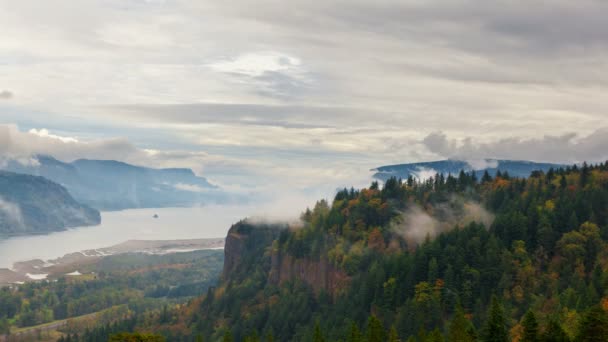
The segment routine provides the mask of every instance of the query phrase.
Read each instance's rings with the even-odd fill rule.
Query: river
[[[128,240],[161,240],[207,238],[225,237],[228,230],[232,224],[247,216],[254,215],[255,209],[249,206],[218,206],[193,208],[136,209],[111,212],[102,212],[102,223],[97,226],[73,228],[65,231],[41,235],[13,237],[0,240],[0,268],[11,268],[14,262],[36,259],[47,260],[57,258],[69,253],[85,250],[112,246]],[[153,218],[156,213],[159,218]]]

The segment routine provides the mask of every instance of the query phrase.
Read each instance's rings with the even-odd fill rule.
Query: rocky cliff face
[[[16,235],[38,233],[44,233],[63,230],[70,227],[93,225],[99,224],[101,219],[99,212],[75,201],[65,188],[60,185],[42,177],[0,171],[0,235]]]
[[[334,297],[342,290],[348,286],[350,279],[346,273],[336,268],[330,264],[326,257],[322,257],[318,260],[313,260],[305,258],[301,258],[297,259],[284,252],[276,251],[272,253],[271,264],[271,269],[269,273],[269,281],[274,284],[280,285],[288,281],[296,280],[300,280],[308,284],[318,294],[323,290]]]
[[[286,229],[286,225],[274,224],[253,224],[247,221],[241,221],[231,227],[227,235],[224,250],[225,255],[223,273],[221,278],[225,281],[239,281],[244,279],[253,272],[259,270],[265,272],[269,272],[270,262],[270,256],[267,252],[282,229]]]
[[[238,281],[243,279],[257,267],[262,269],[267,275],[268,282],[275,285],[281,285],[287,281],[299,280],[309,284],[317,294],[323,290],[332,295],[336,295],[349,284],[350,280],[346,273],[334,267],[326,258],[322,257],[318,260],[314,260],[306,258],[296,258],[283,251],[276,250],[273,245],[281,230],[288,227],[279,225],[252,225],[245,222],[240,222],[231,228],[226,238],[223,277],[223,281]]]

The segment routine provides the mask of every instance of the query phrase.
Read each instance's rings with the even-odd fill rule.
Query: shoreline
[[[203,250],[218,250],[224,248],[225,238],[205,238],[199,239],[153,240],[130,240],[108,247],[85,250],[67,254],[58,258],[47,260],[36,259],[16,262],[9,268],[0,268],[0,286],[13,286],[31,282],[56,279],[63,276],[73,276],[79,274],[78,268],[94,263],[107,256],[133,253],[138,254],[157,255],[170,254]]]

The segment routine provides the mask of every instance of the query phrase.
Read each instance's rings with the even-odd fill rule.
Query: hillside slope
[[[0,235],[12,235],[36,233],[44,233],[63,230],[69,227],[95,225],[100,223],[100,215],[98,211],[83,205],[74,200],[65,188],[60,185],[42,177],[0,171]]]

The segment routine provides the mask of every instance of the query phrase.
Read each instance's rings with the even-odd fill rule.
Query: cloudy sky
[[[0,153],[11,157],[46,152],[66,161],[83,157],[121,160],[148,166],[187,166],[221,186],[239,188],[262,188],[284,183],[302,190],[367,182],[370,168],[387,164],[448,158],[507,158],[562,162],[608,160],[608,2],[601,0],[503,1],[441,0],[206,1],[166,0],[0,0]]]

